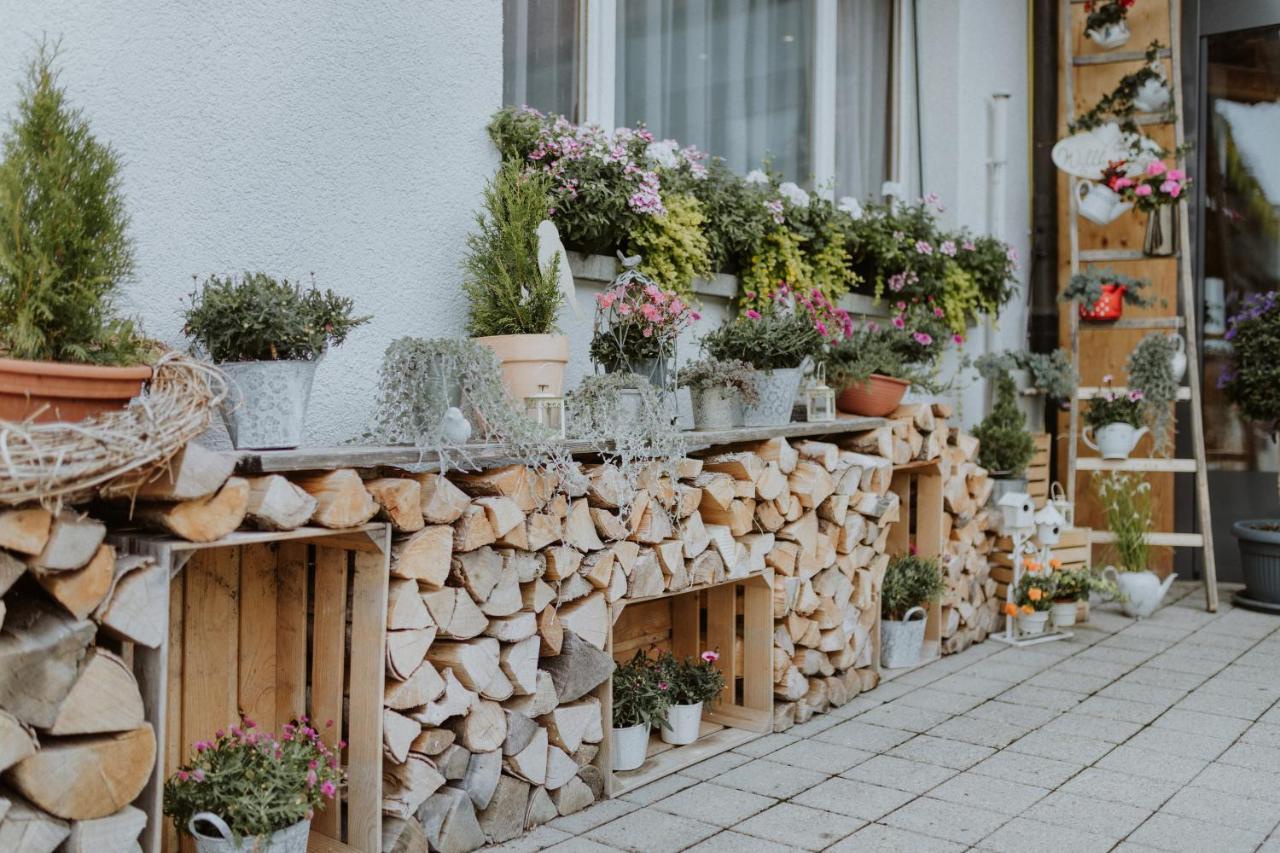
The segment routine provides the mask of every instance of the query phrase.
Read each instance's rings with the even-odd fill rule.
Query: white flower
[[[857,220],[862,218],[864,212],[860,203],[855,197],[849,196],[839,198],[838,209],[848,214],[852,219]]]
[[[769,179],[767,174],[761,170],[757,169],[748,172],[745,177],[745,181],[750,184],[755,184],[764,185],[769,183]]]
[[[646,149],[646,155],[649,160],[664,168],[675,168],[679,163],[679,144],[674,140],[668,139],[650,143]]]
[[[807,208],[810,203],[810,198],[809,194],[795,183],[790,181],[781,183],[778,190],[783,196],[795,206]]]

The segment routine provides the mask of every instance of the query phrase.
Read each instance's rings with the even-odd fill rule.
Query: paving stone
[[[1041,730],[1063,736],[1084,736],[1115,743],[1124,742],[1143,728],[1142,724],[1093,716],[1075,711],[1071,711],[1055,718],[1043,726]]]
[[[930,791],[929,796],[949,802],[973,806],[1011,815],[1021,814],[1049,793],[1048,789],[1030,785],[1015,783],[973,773],[962,773],[948,780]]]
[[[1064,657],[1060,649],[1058,654],[1050,650],[1049,645],[1032,648],[1007,648],[990,657],[990,661],[999,661],[1021,666],[1031,666],[1043,670],[1052,666]]]
[[[950,718],[949,713],[893,704],[880,706],[865,713],[859,717],[859,721],[918,733],[926,731]]]
[[[930,685],[935,689],[959,693],[965,695],[974,696],[984,699],[990,699],[1000,695],[1014,686],[1013,682],[985,677],[968,677],[963,671],[948,676]]]
[[[1097,767],[1138,776],[1181,784],[1187,784],[1208,765],[1206,760],[1187,756],[1171,755],[1125,744],[1117,747],[1097,762]]]
[[[1236,663],[1223,670],[1217,677],[1228,677],[1238,683],[1256,684],[1266,687],[1273,687],[1276,683],[1277,674],[1274,669]]]
[[[689,848],[690,853],[759,853],[786,853],[792,849],[788,846],[731,831],[723,831]]]
[[[922,796],[886,816],[881,822],[899,828],[965,844],[975,844],[1009,819],[1007,815],[966,805],[960,805]]]
[[[1075,853],[1105,853],[1113,847],[1118,839],[1112,838],[1089,831],[1077,826],[1048,825],[1025,818],[1016,818],[992,833],[980,843],[980,849],[994,851],[998,853],[1061,853],[1066,850]]]
[[[793,847],[809,850],[821,850],[851,834],[865,824],[864,820],[789,803],[781,803],[735,827],[736,831]]]
[[[731,751],[752,757],[761,757],[800,740],[801,739],[787,732],[766,735],[736,747]]]
[[[1280,771],[1280,749],[1253,743],[1236,743],[1216,759],[1219,763],[1272,772]]]
[[[1063,690],[1074,693],[1091,694],[1103,689],[1112,683],[1111,679],[1100,676],[1093,676],[1083,673],[1060,669],[1055,667],[1038,673],[1032,680],[1033,686],[1037,686]]]
[[[991,678],[995,680],[1021,682],[1033,677],[1042,672],[1044,668],[1006,659],[1001,660],[998,654],[978,662],[963,670],[966,675]]]
[[[517,838],[503,844],[483,848],[494,853],[532,853],[552,847],[557,844],[573,838],[570,834],[553,828],[548,825],[542,825]]]
[[[1176,792],[1181,787],[1178,783],[1139,777],[1124,773],[1092,767],[1086,769],[1062,785],[1061,790],[1068,793],[1095,798],[1102,801],[1122,803],[1153,811]]]
[[[1159,687],[1189,691],[1203,684],[1206,676],[1199,674],[1179,672],[1172,670],[1144,665],[1122,676],[1117,683],[1145,684]]]
[[[962,853],[965,849],[964,845],[881,824],[870,824],[828,849],[828,853]]]
[[[889,755],[937,765],[963,771],[992,754],[994,750],[989,747],[927,735],[920,735],[888,751]]]
[[[1275,804],[1259,799],[1249,799],[1193,785],[1182,789],[1161,807],[1161,811],[1222,825],[1263,833],[1269,833],[1276,829],[1280,816]]]
[[[714,781],[718,784],[780,799],[787,799],[815,785],[828,778],[826,774],[765,759],[758,759],[719,774]]]
[[[849,779],[868,782],[917,794],[921,794],[955,775],[957,771],[936,765],[912,761],[886,755],[879,755],[845,772],[842,776]]]
[[[651,806],[657,810],[728,828],[774,805],[777,801],[772,798],[704,781],[656,802]]]
[[[1272,803],[1280,804],[1280,773],[1263,771],[1223,764],[1215,762],[1206,767],[1195,780],[1195,786],[1208,788],[1236,796],[1265,800]]]
[[[972,772],[1023,784],[1035,785],[1052,789],[1061,785],[1081,770],[1083,765],[1008,751],[1004,751],[994,755],[973,767]]]
[[[791,727],[787,733],[800,738],[807,738],[826,730],[840,723],[840,718],[834,717],[829,714],[815,714],[808,722]]]
[[[1280,749],[1280,725],[1264,723],[1255,723],[1240,736],[1241,741]]]
[[[987,719],[980,719],[966,715],[962,715],[953,718],[932,729],[929,733],[937,737],[963,741],[997,749],[1002,748],[1028,732],[1030,727]]]
[[[1256,720],[1271,707],[1275,700],[1253,699],[1237,696],[1226,696],[1197,689],[1173,707],[1176,709],[1196,711],[1221,716],[1234,717],[1251,721]]]
[[[876,690],[868,694],[861,694],[843,705],[838,707],[834,707],[829,711],[830,715],[842,719],[849,719],[884,703],[876,697]]]
[[[894,683],[905,684],[920,687],[931,683],[945,676],[955,670],[939,668],[931,664],[897,675],[892,679]]]
[[[1233,696],[1273,703],[1280,699],[1280,678],[1273,676],[1274,681],[1269,684],[1241,680],[1238,673],[1229,674],[1224,671],[1212,677],[1199,686],[1196,692],[1200,692],[1225,696]]]
[[[904,683],[900,683],[895,680],[888,680],[881,683],[870,693],[878,698],[881,703],[888,702],[916,689],[914,685]]]
[[[870,724],[860,719],[846,721],[815,736],[814,740],[874,752],[884,752],[912,737],[913,733],[902,729]]]
[[[555,829],[576,835],[584,833],[598,826],[630,813],[640,808],[639,804],[622,799],[601,800],[578,812],[552,820],[547,825]]]
[[[1165,711],[1165,707],[1135,701],[1099,696],[1093,696],[1088,698],[1077,707],[1075,711],[1099,717],[1123,720],[1127,722],[1143,724],[1149,723]]]
[[[1266,839],[1264,834],[1239,828],[1222,826],[1171,814],[1158,813],[1133,832],[1129,839],[1134,842],[1172,851],[1197,850],[1212,850],[1216,853],[1251,853]]]
[[[592,840],[623,850],[641,853],[675,853],[717,833],[720,828],[712,824],[658,811],[652,808],[646,808],[631,813],[593,829],[586,836]],[[707,809],[715,808],[713,803],[707,803]]]
[[[1131,669],[1151,658],[1152,654],[1148,652],[1117,648],[1107,648],[1100,644],[1085,650],[1073,657],[1074,660],[1097,661],[1125,665]]]
[[[1111,679],[1119,678],[1134,668],[1128,664],[1120,663],[1111,661],[1084,659],[1077,655],[1063,660],[1055,665],[1053,669],[1058,671],[1075,672],[1090,676]]]
[[[731,751],[719,754],[697,764],[691,766],[680,771],[685,775],[701,780],[711,779],[750,761],[749,757]]]
[[[872,757],[875,753],[815,740],[802,740],[770,754],[769,759],[794,766],[819,771],[832,775],[838,774]]]
[[[1123,838],[1152,814],[1153,810],[1111,800],[1085,796],[1058,789],[1027,810],[1025,817],[1054,825],[1085,828],[1090,831],[1115,839]]]
[[[1245,652],[1257,643],[1257,638],[1245,637],[1233,632],[1229,633],[1223,633],[1212,630],[1213,626],[1209,626],[1190,635],[1188,642],[1192,642],[1207,646],[1213,646],[1226,649],[1233,649],[1241,653]]]
[[[1002,701],[1018,704],[1024,704],[1056,711],[1066,711],[1076,706],[1086,699],[1086,694],[1038,686],[1034,682],[1017,686],[1001,694]]]
[[[641,805],[648,805],[698,783],[696,778],[677,773],[665,777],[642,787],[628,791],[621,795],[621,799]]]
[[[1242,655],[1242,650],[1199,642],[1193,639],[1178,643],[1170,648],[1170,654],[1184,655],[1225,664]]]
[[[589,838],[583,837],[572,837],[544,849],[558,853],[615,853],[619,848],[599,843]]]
[[[1058,712],[1032,706],[1009,703],[997,700],[989,700],[967,712],[968,717],[1001,722],[1029,730],[1046,724],[1057,716]]]
[[[1215,674],[1223,668],[1223,663],[1185,655],[1166,652],[1151,659],[1148,664],[1153,667],[1200,675],[1206,678]]]
[[[923,687],[903,696],[894,701],[891,705],[898,704],[951,714],[961,714],[980,704],[984,701],[980,698],[957,693]]]
[[[1109,698],[1159,706],[1166,708],[1173,705],[1187,695],[1187,691],[1176,688],[1130,682],[1122,680],[1110,684],[1096,693],[1098,698]]]
[[[1176,643],[1186,637],[1194,635],[1194,631],[1184,626],[1166,625],[1161,625],[1149,623],[1138,623],[1120,633],[1123,634],[1163,640],[1168,644]]]
[[[1092,764],[1115,747],[1115,744],[1099,739],[1082,736],[1064,738],[1054,733],[1040,730],[1031,732],[1008,746],[1009,750],[1068,762],[1084,766]]]
[[[1180,755],[1207,760],[1216,759],[1233,744],[1233,737],[1208,733],[1193,734],[1153,726],[1138,732],[1134,737],[1127,741],[1126,745],[1172,755]]]
[[[1174,708],[1167,711],[1151,723],[1154,727],[1168,728],[1191,733],[1203,733],[1207,732],[1236,738],[1249,727],[1248,721],[1230,717],[1226,717],[1178,708]]]
[[[914,798],[916,794],[862,781],[839,777],[824,781],[815,787],[803,792],[792,799],[795,803],[868,821],[877,820]]]

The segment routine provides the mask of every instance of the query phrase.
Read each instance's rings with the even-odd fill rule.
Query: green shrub
[[[711,357],[722,360],[742,359],[758,370],[773,370],[799,367],[809,357],[814,357],[823,351],[824,340],[810,315],[800,310],[774,310],[762,313],[749,309],[701,338],[703,348]]]
[[[468,332],[472,337],[519,334],[549,334],[556,330],[556,316],[565,295],[559,285],[559,258],[554,256],[546,266],[539,265],[537,227],[548,217],[550,181],[545,175],[535,172],[524,173],[518,161],[508,161],[503,163],[494,179],[486,185],[483,195],[485,210],[476,215],[477,232],[467,236],[468,253],[464,261],[465,289],[470,300]]]
[[[698,658],[688,657],[680,661],[669,651],[663,651],[658,657],[655,664],[659,680],[659,690],[663,690],[663,685],[673,705],[695,704],[701,702],[710,702],[719,696],[725,685],[724,674],[714,665],[720,655],[713,651],[706,651]]]
[[[1173,375],[1172,359],[1177,351],[1179,340],[1178,336],[1162,333],[1153,333],[1144,337],[1130,354],[1127,365],[1130,388],[1140,392],[1142,409],[1152,433],[1153,445],[1157,453],[1167,454],[1173,437],[1173,409],[1179,386]]]
[[[145,359],[148,347],[132,323],[116,316],[116,301],[125,282],[133,275],[134,263],[118,156],[108,145],[97,140],[81,112],[70,107],[52,64],[57,51],[44,45],[29,66],[16,117],[3,140],[3,160],[0,164],[0,354],[23,359],[115,365],[136,364]]]
[[[755,373],[751,365],[737,359],[723,361],[712,358],[690,363],[680,368],[678,375],[678,385],[695,389],[726,388],[737,392],[743,402],[749,405],[758,401]]]
[[[893,558],[886,571],[881,592],[883,619],[901,620],[907,611],[916,606],[926,606],[940,597],[945,586],[940,565],[937,559],[909,555]]]
[[[241,278],[210,276],[190,297],[190,303],[185,312],[184,334],[214,362],[285,360],[312,360],[323,354],[329,346],[342,345],[351,330],[367,322],[369,317],[352,317],[353,301],[328,290],[321,292],[313,286],[305,290],[285,279],[277,279],[263,272],[245,272]]]
[[[1016,386],[1010,374],[1002,373],[996,381],[996,399],[992,410],[973,432],[980,442],[978,462],[992,473],[1016,478],[1022,475],[1035,452],[1034,441],[1025,426],[1025,417],[1018,407]]]
[[[1252,295],[1245,300],[1238,313],[1231,317],[1226,337],[1232,343],[1232,362],[1229,370],[1224,373],[1218,383],[1246,418],[1258,421],[1267,429],[1274,431],[1280,422],[1280,341],[1280,292],[1270,291]]]

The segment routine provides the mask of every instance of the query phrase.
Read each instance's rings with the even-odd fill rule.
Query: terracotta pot
[[[501,362],[503,383],[508,393],[518,405],[522,406],[525,398],[544,392],[557,396],[563,396],[565,368],[569,358],[569,340],[564,335],[504,335],[474,338],[476,342],[491,349]]]
[[[1124,285],[1114,284],[1104,284],[1102,288],[1102,296],[1091,305],[1087,306],[1082,303],[1079,307],[1079,314],[1082,320],[1096,322],[1110,322],[1120,320],[1123,312],[1123,297],[1126,289]]]
[[[868,380],[861,384],[852,384],[845,387],[837,397],[837,407],[841,412],[872,417],[881,417],[889,414],[897,408],[910,386],[910,382],[877,374],[873,374]]]
[[[92,416],[125,408],[130,400],[141,392],[143,384],[153,375],[150,366],[115,367],[10,359],[0,359],[0,420],[22,421],[48,404],[46,409],[34,418],[35,422],[77,422]]]

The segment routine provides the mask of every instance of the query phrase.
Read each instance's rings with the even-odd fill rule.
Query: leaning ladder
[[[1068,482],[1069,500],[1075,502],[1078,471],[1123,471],[1145,473],[1194,473],[1200,533],[1149,532],[1145,539],[1151,545],[1202,548],[1206,606],[1209,611],[1217,610],[1218,600],[1204,442],[1194,289],[1191,264],[1187,202],[1185,194],[1178,204],[1179,249],[1176,254],[1180,316],[1122,320],[1091,328],[1104,329],[1156,329],[1182,330],[1188,363],[1188,384],[1178,390],[1177,401],[1189,401],[1193,451],[1193,458],[1145,458],[1114,460],[1079,456],[1080,403],[1100,393],[1099,387],[1079,387],[1071,404],[1069,417]],[[1064,92],[1068,112],[1074,114],[1076,72],[1088,67],[1143,59],[1143,50],[1074,56],[1072,5],[1084,4],[1085,0],[1062,0],[1062,24],[1065,69]],[[1169,49],[1161,53],[1171,61],[1171,72],[1168,77],[1173,97],[1175,136],[1180,168],[1184,166],[1183,94],[1181,81],[1180,0],[1169,0]],[[1077,178],[1070,177],[1068,225],[1071,275],[1078,273],[1082,262],[1141,260],[1146,257],[1141,250],[1082,250],[1079,244]],[[1077,310],[1070,310],[1069,323],[1073,367],[1079,376],[1080,350],[1080,321]],[[1108,531],[1091,531],[1090,544],[1103,544],[1114,540]],[[1141,116],[1137,123],[1149,125],[1167,121],[1164,115]]]

